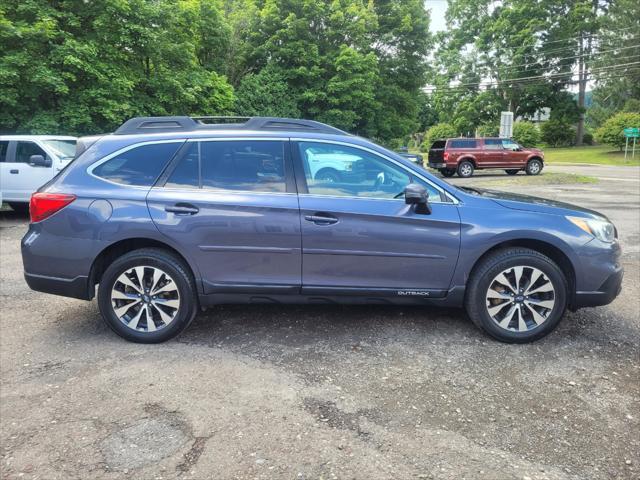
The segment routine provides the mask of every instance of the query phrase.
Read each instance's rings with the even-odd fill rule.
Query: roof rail
[[[161,117],[135,117],[122,124],[113,134],[117,135],[199,131],[232,129],[274,131],[300,131],[346,135],[344,131],[316,121],[299,119],[272,117],[248,117],[226,116],[200,116],[196,117],[182,116],[163,116]]]

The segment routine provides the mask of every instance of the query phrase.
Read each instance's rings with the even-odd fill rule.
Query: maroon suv
[[[536,175],[542,172],[544,155],[541,150],[533,148],[524,148],[511,139],[491,138],[454,138],[445,140],[438,140],[433,143],[428,153],[428,166],[441,172],[444,177],[451,177],[456,173],[461,177],[470,177],[476,169],[504,169],[508,175],[514,175],[523,170],[529,175]]]

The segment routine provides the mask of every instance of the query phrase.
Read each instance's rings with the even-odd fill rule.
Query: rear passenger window
[[[186,187],[219,190],[267,192],[286,192],[284,157],[284,141],[250,141],[226,141],[192,142],[188,150],[169,177],[165,186],[176,188]]]
[[[502,145],[502,141],[499,139],[485,139],[484,142],[485,146],[484,147],[485,149],[494,150],[501,150],[503,149]]]
[[[166,165],[180,147],[183,142],[171,142],[145,145],[128,150],[95,167],[92,173],[97,176],[110,181],[127,185],[142,186],[151,186],[156,180]]]
[[[476,148],[477,144],[476,145],[476,140],[472,139],[458,139],[454,140],[450,140],[450,148],[471,149]]]

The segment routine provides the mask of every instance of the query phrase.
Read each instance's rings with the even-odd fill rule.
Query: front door
[[[442,296],[449,286],[458,256],[460,243],[460,222],[457,206],[449,201],[436,187],[417,177],[398,163],[365,149],[329,142],[299,141],[294,146],[296,161],[302,231],[302,273],[303,293],[367,294],[414,295]],[[404,188],[410,182],[421,183],[428,189],[432,214],[417,214],[414,208],[404,203]],[[326,166],[311,164],[319,158],[326,160]]]
[[[197,266],[203,279],[204,294],[227,293],[299,293],[301,280],[301,241],[299,211],[287,140],[254,139],[250,140],[218,140],[188,141],[159,183],[148,194],[147,200],[151,216],[161,232],[183,248]]]
[[[49,167],[33,166],[29,164],[29,160],[32,155],[41,155],[46,158],[51,158],[38,144],[32,141],[8,142],[5,160],[0,163],[0,188],[3,193],[4,201],[29,202],[31,194],[53,177],[53,165]]]

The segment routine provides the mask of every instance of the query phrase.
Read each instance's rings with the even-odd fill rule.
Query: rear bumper
[[[429,162],[428,165],[431,168],[436,169],[447,168],[447,167],[446,163],[437,163]]]
[[[624,272],[621,266],[617,271],[611,274],[596,291],[577,291],[575,295],[575,300],[572,306],[574,310],[579,308],[600,306],[610,304],[619,294],[622,287],[622,281]]]
[[[91,300],[92,296],[89,291],[88,284],[88,278],[85,276],[80,276],[70,279],[33,274],[24,272],[25,279],[29,287],[33,290],[51,294],[80,299],[85,300]]]

